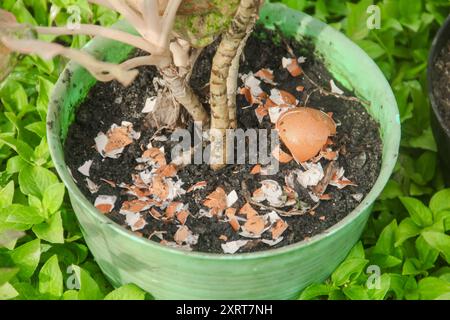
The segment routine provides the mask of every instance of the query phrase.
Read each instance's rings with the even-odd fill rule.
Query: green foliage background
[[[351,1],[327,0],[281,0],[285,4],[313,15],[340,30],[364,49],[378,64],[390,82],[396,96],[400,111],[402,126],[402,148],[395,172],[376,204],[374,212],[362,238],[345,260],[325,283],[312,285],[301,293],[300,299],[450,299],[450,189],[444,189],[443,178],[437,163],[436,146],[430,127],[426,80],[427,57],[432,38],[449,13],[450,4],[448,0],[371,0]],[[45,120],[48,100],[53,86],[66,61],[57,58],[49,62],[33,56],[21,57],[13,72],[0,86],[0,299],[147,299],[151,297],[132,284],[114,290],[103,276],[84,242],[63,186],[54,172],[45,137]],[[0,7],[14,13],[20,22],[43,25],[65,25],[73,12],[71,6],[76,5],[80,8],[82,22],[110,25],[118,18],[114,12],[88,4],[86,0],[2,0]],[[366,26],[368,5],[377,4],[381,10],[381,30],[368,30]],[[81,47],[89,40],[85,35],[57,39],[73,47]]]

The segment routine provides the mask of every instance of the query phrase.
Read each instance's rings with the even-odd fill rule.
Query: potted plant
[[[83,64],[69,63],[55,87],[48,112],[48,136],[50,151],[57,170],[67,189],[87,243],[101,268],[114,285],[134,282],[158,298],[241,299],[293,298],[308,284],[324,280],[344,258],[360,236],[375,200],[388,180],[396,161],[400,136],[399,116],[394,97],[379,68],[356,46],[335,30],[305,14],[291,10],[282,5],[267,3],[260,8],[257,32],[251,34],[260,2],[228,1],[224,7],[213,1],[196,2],[193,9],[191,1],[126,1],[122,5],[112,1],[90,1],[110,6],[123,14],[128,21],[118,23],[113,30],[90,31],[113,39],[97,38],[90,42],[82,53],[67,50],[54,44],[31,46],[36,41],[4,35],[2,41],[8,49],[27,53],[64,54]],[[279,131],[283,144],[270,144],[268,162],[228,164],[233,150],[228,144],[232,139],[227,135],[230,128],[260,129],[264,139]],[[195,156],[195,148],[209,147],[206,158],[219,160],[196,165],[176,161],[178,153],[169,154],[164,150],[174,145],[168,135],[180,137],[179,128],[195,137],[188,139],[188,160]],[[141,68],[139,77],[135,68],[142,64],[157,64],[157,69]],[[105,82],[116,78],[128,88],[117,83],[99,84],[92,75]],[[197,133],[194,121],[213,130]],[[212,28],[196,29],[206,21],[214,22]],[[150,56],[137,52],[132,46],[151,52]],[[45,28],[36,28],[38,32],[54,32]],[[243,152],[246,160],[253,152]],[[281,169],[272,172],[273,163]],[[75,33],[89,30],[84,26]],[[198,21],[199,12],[206,13]]]
[[[448,40],[450,36],[450,18],[449,16],[443,25],[436,35],[431,48],[429,59],[427,72],[429,88],[429,95],[432,107],[431,118],[432,129],[438,146],[438,150],[442,164],[444,168],[443,172],[446,176],[447,183],[450,183],[450,178],[449,174],[450,170],[450,106],[448,82],[449,72],[450,43]]]

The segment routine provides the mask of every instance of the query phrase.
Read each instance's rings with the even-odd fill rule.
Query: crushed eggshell
[[[138,213],[142,211],[147,210],[151,207],[153,203],[150,201],[146,201],[138,199],[128,201],[124,201],[121,208],[119,212],[125,215],[129,213]]]
[[[160,175],[164,177],[172,177],[176,176],[177,172],[177,169],[175,165],[173,164],[165,164],[167,165],[163,165],[156,170],[155,174]]]
[[[237,252],[240,248],[246,245],[249,241],[250,240],[235,240],[237,241],[226,242],[228,243],[221,244],[222,250],[227,254],[233,254]]]
[[[87,178],[86,179],[85,178],[86,182],[88,188],[92,195],[93,194],[94,194],[98,192],[100,188],[100,186],[93,182],[91,179]]]
[[[106,183],[112,187],[114,188],[116,187],[116,183],[114,181],[102,178],[100,178],[100,180]]]
[[[261,165],[259,164],[257,164],[251,169],[250,174],[255,175],[260,173],[261,171]]]
[[[270,100],[277,105],[281,107],[286,107],[291,106],[296,107],[299,102],[294,95],[284,90],[279,90],[281,89],[273,88],[275,89],[271,89]]]
[[[186,223],[187,219],[190,214],[188,210],[183,210],[179,212],[176,215],[178,221],[183,225]]]
[[[248,219],[249,219],[254,216],[258,215],[258,213],[248,202],[240,209],[239,213],[241,214],[245,214],[247,218]]]
[[[161,240],[165,239],[164,238],[164,234],[168,233],[165,231],[159,231],[155,230],[152,234],[151,233],[149,237],[148,235],[148,239],[150,239],[154,236],[155,236]]]
[[[94,205],[100,212],[106,214],[106,213],[110,213],[113,209],[117,198],[116,196],[106,195],[99,195],[95,200]]]
[[[155,197],[160,200],[163,201],[167,199],[169,195],[169,186],[164,177],[156,175],[157,176],[153,176],[152,181],[152,192]]]
[[[90,176],[90,169],[93,162],[93,160],[89,160],[85,162],[84,163],[84,164],[78,168],[78,171],[85,176],[88,177]]]
[[[284,107],[279,106],[275,106],[268,109],[268,113],[270,118],[271,123],[275,124],[278,120],[282,114],[294,108],[293,106],[282,106]]]
[[[198,235],[194,235],[190,229],[187,226],[183,225],[178,228],[178,229],[174,236],[174,239],[177,244],[180,244],[185,243],[189,245],[195,245],[198,241]]]
[[[334,80],[330,80],[330,82],[331,92],[336,94],[340,95],[344,94],[344,91],[339,88],[335,83]]]
[[[99,132],[95,140],[97,150],[103,157],[107,157],[115,159],[119,158],[123,151],[125,147],[131,144],[135,140],[140,138],[140,134],[134,131],[132,123],[125,121],[124,120],[120,126],[113,124],[106,134]]]
[[[345,177],[344,176],[345,171],[343,167],[340,167],[337,171],[333,176],[330,182],[330,185],[337,187],[338,189],[342,189],[348,186],[357,186],[357,185]]]
[[[272,85],[276,85],[276,83],[274,81],[274,75],[272,70],[264,68],[260,70],[255,74],[255,77],[257,77],[264,81],[265,82]]]
[[[249,74],[240,75],[245,87],[249,88],[251,95],[255,98],[259,97],[260,95],[264,94],[264,91],[260,88],[261,81],[256,78],[252,72],[247,73]]]
[[[182,180],[173,181],[172,179],[168,178],[167,177],[166,182],[168,187],[169,193],[167,197],[167,200],[172,200],[179,196],[180,196],[186,193],[186,191],[182,188],[183,182]]]
[[[302,187],[307,188],[310,186],[315,186],[321,181],[324,176],[324,171],[320,162],[316,163],[307,162],[302,164],[305,169],[305,171],[300,170],[302,169],[295,170],[295,175],[296,173],[298,183],[302,186]]]
[[[274,224],[271,229],[272,239],[276,239],[280,237],[288,227],[288,225],[284,220],[280,219],[278,219]]]
[[[131,230],[134,231],[142,230],[147,224],[147,223],[144,218],[143,219],[140,213],[127,212],[129,213],[126,213],[126,218],[125,222],[130,226]]]
[[[228,223],[229,223],[235,232],[239,231],[240,227],[240,225],[235,215],[235,214],[237,210],[234,208],[227,208],[225,212],[225,214],[228,219]]]
[[[167,207],[165,211],[165,216],[170,219],[174,217],[177,214],[183,209],[184,205],[182,202],[177,202],[173,201],[175,202],[171,202]]]
[[[164,150],[163,148],[160,149],[151,147],[144,151],[144,152],[141,157],[136,159],[137,162],[140,163],[146,162],[152,165],[156,164],[160,167],[161,167],[167,164],[165,157]]]
[[[213,215],[220,215],[227,207],[227,196],[225,192],[221,187],[217,187],[215,191],[208,195],[206,200],[202,203],[207,207],[210,208]]]
[[[270,246],[274,246],[281,242],[283,239],[283,237],[281,236],[273,240],[265,239],[261,239],[261,242],[266,244]]]
[[[238,196],[236,191],[234,190],[227,195],[226,201],[227,207],[232,207],[234,203],[238,200]]]
[[[297,59],[283,57],[282,60],[282,64],[283,68],[287,69],[291,76],[296,77],[300,76],[303,72],[301,68]]]
[[[261,124],[263,121],[264,117],[268,115],[269,113],[267,107],[264,105],[260,104],[255,110],[255,114],[257,118],[259,123]]]
[[[194,191],[198,190],[203,189],[207,186],[207,182],[205,181],[200,181],[188,188],[186,192],[189,193],[193,191]]]
[[[149,113],[153,112],[156,105],[157,99],[157,98],[158,97],[154,96],[146,99],[145,105],[142,111],[140,112],[145,113]]]
[[[243,226],[243,230],[250,234],[251,236],[255,237],[259,237],[263,232],[265,228],[265,221],[263,217],[258,215],[249,218]]]
[[[153,208],[151,208],[149,212],[151,216],[157,220],[161,220],[159,219],[163,216],[162,215],[157,209]]]
[[[271,206],[276,207],[281,207],[285,205],[287,197],[283,194],[283,190],[280,185],[276,181],[272,180],[264,180],[260,182],[262,187],[256,190],[253,194],[252,199],[257,202],[261,202],[267,200]]]

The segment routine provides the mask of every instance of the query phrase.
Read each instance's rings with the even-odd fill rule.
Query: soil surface
[[[240,73],[256,72],[262,68],[268,68],[274,71],[276,87],[287,91],[296,96],[302,106],[307,98],[307,106],[333,113],[333,118],[338,124],[337,135],[333,137],[333,149],[340,150],[337,164],[345,169],[345,177],[357,185],[339,189],[330,185],[326,192],[332,198],[327,201],[320,201],[318,207],[301,216],[281,217],[288,225],[280,242],[272,247],[259,239],[271,239],[271,234],[267,231],[258,239],[250,241],[237,252],[245,252],[265,250],[295,243],[320,233],[337,223],[354,209],[371,189],[380,171],[382,148],[378,125],[366,111],[362,103],[321,93],[317,86],[303,76],[293,77],[281,66],[282,57],[289,57],[288,47],[292,48],[296,55],[306,57],[306,62],[300,65],[305,73],[317,84],[328,90],[332,78],[319,57],[314,55],[313,47],[307,43],[302,44],[288,39],[283,41],[278,35],[258,29],[248,41],[241,64]],[[155,130],[146,128],[142,111],[147,98],[156,94],[151,80],[158,74],[153,67],[141,68],[139,77],[132,85],[126,88],[115,82],[96,84],[78,110],[76,118],[69,131],[65,147],[65,158],[73,176],[84,195],[92,202],[100,195],[117,195],[114,210],[107,215],[117,223],[126,226],[124,215],[119,212],[123,202],[131,199],[121,188],[113,187],[101,179],[106,179],[114,182],[131,184],[138,158],[142,156],[142,147],[147,145]],[[281,164],[277,175],[267,176],[249,174],[254,164],[229,165],[218,172],[212,171],[207,164],[200,165],[190,164],[177,172],[185,190],[199,181],[207,181],[207,187],[180,196],[175,200],[189,205],[190,215],[185,224],[199,240],[191,248],[196,251],[215,253],[223,253],[221,243],[243,239],[223,218],[198,216],[200,209],[207,209],[202,202],[219,186],[228,194],[235,189],[239,200],[232,206],[239,210],[246,202],[242,187],[243,180],[251,193],[260,186],[259,181],[269,179],[277,181],[282,187],[285,183],[285,177],[290,170],[301,168],[294,160],[286,164]],[[99,132],[107,132],[114,123],[119,125],[124,120],[133,123],[133,129],[141,134],[140,138],[126,148],[118,159],[103,158],[96,149],[94,140]],[[216,49],[216,43],[204,50],[197,62],[190,82],[207,107],[208,95],[208,84],[212,57]],[[141,213],[148,225],[135,233],[158,242],[162,240],[154,235],[154,231],[163,231],[165,240],[172,242],[180,224],[176,219],[169,221],[157,220],[146,211]],[[261,124],[255,114],[255,105],[249,107],[244,95],[237,95],[239,128],[273,128],[267,116]],[[93,160],[89,178],[101,188],[95,193],[91,193],[86,184],[85,177],[77,169],[88,160]],[[298,184],[295,189],[301,201],[312,206],[316,206],[305,189]],[[170,150],[174,143],[169,141],[153,141],[153,146]],[[262,82],[261,88],[268,93],[272,87]],[[253,206],[261,214],[269,212]],[[322,158],[321,162],[324,168],[328,162]],[[295,89],[299,86],[305,87],[302,92]],[[352,97],[351,92],[344,92],[345,96]],[[170,152],[165,153],[169,164]],[[162,130],[161,134],[170,134]],[[243,86],[240,79],[239,87]]]
[[[434,68],[433,83],[433,87],[435,99],[440,112],[448,128],[450,128],[450,63],[450,39],[443,47],[436,60]]]

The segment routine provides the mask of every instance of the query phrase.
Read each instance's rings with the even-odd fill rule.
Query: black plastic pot
[[[447,184],[450,185],[450,125],[445,123],[439,107],[438,102],[434,95],[433,80],[436,80],[435,63],[439,54],[450,38],[450,14],[436,35],[433,41],[429,57],[427,74],[428,82],[429,96],[432,108],[431,115],[431,124],[434,136],[436,140],[439,155],[443,169],[445,179]]]

